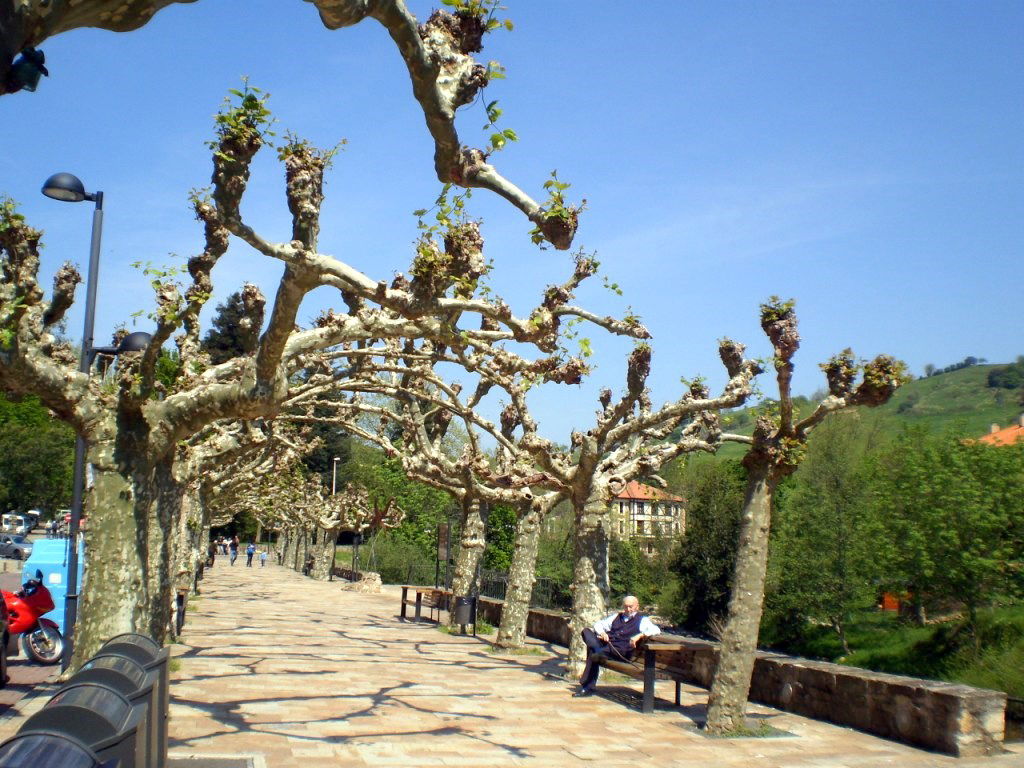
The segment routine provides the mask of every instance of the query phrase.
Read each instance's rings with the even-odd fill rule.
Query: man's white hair
[[[639,602],[638,598],[634,595],[627,595],[622,598],[622,603],[626,603],[628,601],[635,602],[639,608]]]

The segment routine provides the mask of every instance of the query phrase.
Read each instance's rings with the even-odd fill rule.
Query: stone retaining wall
[[[750,696],[751,700],[782,710],[850,727],[890,739],[959,756],[994,755],[1002,750],[1007,694],[967,686],[875,672],[842,665],[759,651],[753,672]],[[686,637],[685,648],[666,661],[689,682],[709,689],[717,662],[717,643]],[[569,645],[569,616],[560,612],[531,608],[526,629],[529,637],[564,646]],[[502,601],[480,597],[478,616],[496,626],[500,624]]]

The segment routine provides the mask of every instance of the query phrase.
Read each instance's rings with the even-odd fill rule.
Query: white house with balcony
[[[654,541],[658,538],[675,538],[685,532],[686,516],[683,498],[635,481],[630,481],[611,503],[610,516],[613,536],[620,539],[638,539],[642,549],[649,554],[654,553]]]

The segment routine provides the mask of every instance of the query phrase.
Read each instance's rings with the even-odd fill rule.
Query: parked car
[[[27,559],[32,554],[33,544],[25,536],[17,534],[12,535],[5,534],[0,537],[0,557],[9,557],[19,560]]]

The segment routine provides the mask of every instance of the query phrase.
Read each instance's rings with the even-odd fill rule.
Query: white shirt
[[[620,613],[614,613],[609,616],[595,622],[592,628],[597,635],[606,634],[610,631],[613,622]],[[649,637],[657,635],[661,633],[660,628],[656,625],[647,617],[643,615],[639,627],[639,633]]]

